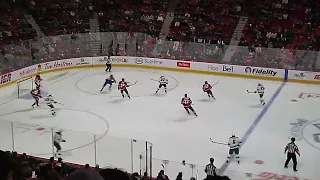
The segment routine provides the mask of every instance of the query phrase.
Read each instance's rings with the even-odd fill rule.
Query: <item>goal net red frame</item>
[[[24,78],[17,81],[17,94],[18,98],[20,98],[28,93],[32,90],[33,90],[34,86],[34,82],[33,77],[27,77],[29,78]]]

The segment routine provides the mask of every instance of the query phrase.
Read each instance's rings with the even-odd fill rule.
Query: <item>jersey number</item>
[[[237,141],[233,140],[233,144],[236,144],[236,142]]]

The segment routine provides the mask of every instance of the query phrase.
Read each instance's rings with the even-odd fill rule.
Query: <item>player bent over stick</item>
[[[263,105],[261,106],[265,105],[265,102],[263,98],[265,89],[263,85],[259,83],[258,82],[257,89],[257,90],[253,92],[251,92],[247,90],[248,93],[258,93],[260,98],[260,103]]]
[[[211,90],[213,86],[211,86],[206,80],[203,86],[203,90],[206,94],[207,92],[207,94],[210,99],[211,96],[214,100],[216,98],[214,97],[212,91]]]
[[[199,116],[197,114],[191,105],[192,103],[192,102],[191,98],[186,95],[188,94],[185,94],[181,101],[181,103],[184,107],[188,114],[190,114],[189,110],[191,110],[195,116]]]
[[[56,114],[55,109],[55,108],[52,103],[57,103],[53,98],[51,94],[44,98],[45,101],[47,106],[50,107],[51,111],[51,114],[54,115]]]
[[[101,92],[102,92],[104,88],[108,85],[109,85],[109,90],[111,90],[113,82],[114,83],[116,83],[116,81],[114,77],[112,76],[114,75],[110,75],[110,77],[106,79],[105,78],[105,82],[103,86],[100,91]]]
[[[168,79],[163,76],[160,76],[160,78],[158,82],[159,82],[159,86],[156,91],[157,94],[158,92],[160,89],[160,88],[164,87],[165,93],[167,93],[167,89]]]
[[[130,100],[130,96],[129,93],[127,89],[127,87],[129,87],[136,84],[137,82],[137,80],[134,84],[128,85],[128,81],[127,83],[123,77],[122,79],[119,83],[118,86],[118,90],[120,90],[122,96],[124,99],[124,91]]]

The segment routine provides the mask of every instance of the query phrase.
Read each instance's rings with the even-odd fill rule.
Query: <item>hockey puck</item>
[[[264,164],[264,161],[260,160],[255,160],[255,164],[262,165],[260,164]]]
[[[295,99],[290,100],[293,102],[297,102],[299,100]]]

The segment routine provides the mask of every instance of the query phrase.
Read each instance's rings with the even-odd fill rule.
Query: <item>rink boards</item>
[[[211,63],[188,61],[183,61],[167,59],[121,56],[115,56],[111,57],[112,66],[142,68],[177,71],[225,76],[245,78],[262,79],[267,80],[284,81],[314,84],[320,84],[320,73],[316,72],[301,71],[282,69],[277,69],[258,67],[244,66],[224,64]],[[22,79],[33,76],[37,73],[45,73],[76,68],[82,68],[101,67],[105,65],[108,56],[100,56],[98,57],[87,57],[67,59],[52,61],[34,65],[18,70],[0,76],[0,86],[8,85],[16,82]]]

